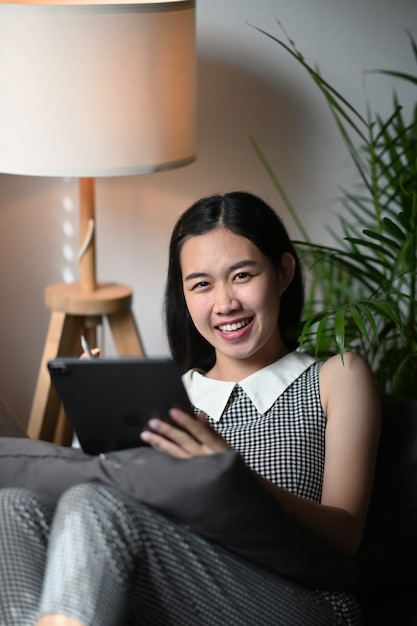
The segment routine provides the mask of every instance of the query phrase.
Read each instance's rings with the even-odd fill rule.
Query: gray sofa
[[[417,576],[416,572],[417,560],[417,401],[398,397],[382,396],[382,428],[373,493],[365,533],[359,555],[360,586],[359,591],[366,625],[395,624],[395,626],[417,626]]]
[[[364,538],[358,555],[359,569],[359,596],[363,609],[365,626],[375,626],[386,623],[398,626],[417,626],[417,603],[415,599],[417,580],[415,569],[417,562],[417,401],[406,399],[384,396],[382,400],[383,419],[381,437],[378,455],[374,488]],[[12,413],[0,396],[0,436],[26,437],[25,432],[17,423]]]
[[[16,419],[14,415],[2,397],[0,395],[0,436],[13,437],[25,437],[27,436],[23,428],[19,424]]]

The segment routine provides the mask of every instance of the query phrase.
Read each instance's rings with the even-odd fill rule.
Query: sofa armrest
[[[417,606],[415,602],[416,580],[415,572],[417,555],[417,401],[406,398],[383,396],[381,400],[382,406],[382,424],[373,491],[363,541],[358,555],[359,561],[360,583],[359,593],[365,616],[365,624],[395,623],[404,626],[417,624]]]
[[[27,437],[27,434],[14,415],[2,397],[0,395],[0,437]]]

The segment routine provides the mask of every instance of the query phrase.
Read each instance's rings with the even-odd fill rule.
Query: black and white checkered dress
[[[327,421],[321,403],[319,381],[320,363],[312,360],[298,376],[296,372],[291,383],[287,380],[277,393],[277,397],[268,410],[262,413],[257,407],[239,383],[235,384],[226,403],[220,419],[213,419],[207,412],[207,407],[203,406],[195,407],[195,411],[204,410],[210,424],[233,448],[239,452],[248,466],[275,484],[301,497],[317,502],[321,501],[325,454],[325,434]],[[316,593],[331,604],[343,623],[356,624],[360,622],[358,605],[351,593],[331,592],[321,590]],[[294,353],[284,357],[291,365],[298,357]],[[207,396],[209,382],[204,379],[205,392],[202,397]],[[262,394],[262,377],[259,381],[261,387],[258,391]],[[198,380],[193,382],[198,386],[204,381]],[[212,381],[214,394],[217,381]],[[278,367],[278,380],[281,373]]]
[[[276,400],[270,409],[264,414],[259,413],[251,400],[239,384],[235,386],[220,421],[216,422],[208,416],[209,422],[230,445],[241,454],[247,465],[274,483],[300,496],[320,503],[324,467],[326,419],[321,406],[319,391],[319,363],[314,363],[297,378]]]

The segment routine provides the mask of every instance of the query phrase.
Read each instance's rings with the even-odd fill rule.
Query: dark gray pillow
[[[29,489],[53,504],[67,488],[77,483],[94,481],[116,486],[175,520],[188,526],[194,531],[240,556],[269,570],[306,586],[331,589],[352,589],[356,583],[356,568],[354,562],[336,553],[309,531],[287,510],[277,500],[246,466],[238,453],[230,451],[215,455],[195,457],[188,460],[175,459],[146,447],[114,452],[96,456],[87,455],[80,450],[62,447],[42,441],[24,439],[2,438],[0,442],[0,487],[13,486]]]

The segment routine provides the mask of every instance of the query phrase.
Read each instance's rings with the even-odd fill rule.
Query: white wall
[[[259,193],[279,210],[293,236],[299,236],[251,146],[248,138],[253,136],[268,156],[313,238],[323,240],[329,211],[349,169],[348,159],[323,101],[305,73],[276,44],[249,25],[259,27],[281,38],[278,18],[309,61],[318,63],[324,76],[358,107],[364,107],[362,71],[375,68],[398,69],[415,73],[416,66],[406,33],[407,28],[417,39],[417,9],[413,0],[197,0],[198,78],[198,162],[180,170],[126,178],[97,180],[98,254],[98,280],[116,280],[134,288],[134,311],[148,355],[168,353],[160,315],[170,231],[179,214],[200,196],[239,188]],[[65,271],[77,275],[77,261],[64,258],[63,249],[76,252],[78,244],[77,180],[29,178],[0,175],[0,390],[23,424],[27,420],[49,318],[43,303],[43,288],[51,282],[62,282]],[[393,84],[386,78],[374,77],[366,82],[369,98],[383,112],[389,109]],[[415,100],[415,91],[398,84],[399,93],[409,109]],[[103,347],[108,354],[115,353],[106,330]]]

